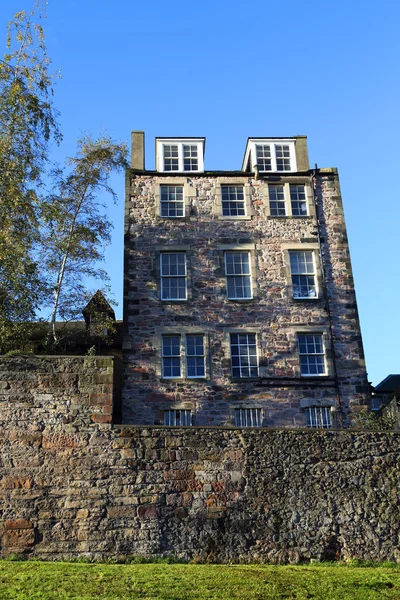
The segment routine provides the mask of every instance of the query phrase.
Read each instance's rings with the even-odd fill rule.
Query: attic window
[[[204,149],[204,138],[170,139],[158,138],[156,141],[156,155],[157,170],[163,172],[200,172],[204,171],[203,151]]]
[[[294,170],[292,167],[292,156],[290,144],[279,144],[272,143],[268,144],[255,144],[255,153],[256,163],[260,171],[275,171],[279,172],[286,171],[290,171]]]
[[[297,169],[295,147],[295,139],[268,139],[254,138],[249,139],[246,150],[243,169],[249,171],[253,171],[256,165],[260,173],[279,172],[295,172]]]

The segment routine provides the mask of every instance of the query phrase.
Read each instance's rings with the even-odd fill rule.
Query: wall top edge
[[[134,175],[140,175],[157,176],[161,178],[170,177],[180,177],[195,178],[211,176],[251,177],[255,178],[256,174],[253,172],[238,170],[210,170],[199,172],[183,172],[174,171],[164,172],[153,170],[141,170],[132,168],[128,168],[126,173]],[[275,173],[275,172],[268,175],[260,174],[256,176],[260,179],[275,179],[285,177],[312,175],[316,172],[318,174],[338,173],[338,169],[335,167],[319,168],[315,169],[311,169],[303,171]]]
[[[76,359],[92,360],[95,359],[113,359],[114,355],[61,355],[45,355],[23,354],[17,354],[10,356],[4,355],[0,355],[0,360],[27,359],[35,358],[40,359]]]
[[[271,434],[285,434],[289,435],[302,434],[310,436],[319,435],[323,436],[332,435],[339,435],[343,434],[350,435],[357,435],[372,434],[396,437],[400,436],[400,432],[390,431],[379,431],[371,429],[365,429],[361,430],[353,429],[317,429],[302,427],[304,428],[254,427],[215,426],[182,426],[146,425],[136,425],[112,424],[112,429],[121,432],[140,432],[158,430],[165,430],[171,433],[180,433],[184,430],[193,432],[215,430],[223,432],[242,432]]]

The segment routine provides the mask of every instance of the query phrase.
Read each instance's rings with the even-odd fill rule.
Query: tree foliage
[[[98,200],[98,194],[106,192],[115,200],[116,196],[109,182],[111,173],[126,166],[127,147],[105,136],[96,140],[86,137],[78,141],[78,155],[67,161],[67,170],[49,168],[49,151],[52,142],[60,142],[61,135],[57,122],[57,113],[53,106],[53,76],[49,71],[50,61],[47,55],[43,30],[40,21],[45,15],[46,0],[37,0],[31,13],[19,12],[9,24],[7,39],[7,51],[0,63],[0,354],[23,347],[29,336],[29,326],[37,317],[38,309],[51,308],[49,339],[54,345],[60,341],[55,323],[57,319],[70,320],[76,318],[89,298],[84,282],[88,276],[107,280],[105,271],[96,267],[103,257],[103,248],[110,240],[111,224],[104,210],[105,204]],[[43,193],[43,176],[53,181],[52,191],[48,196]]]
[[[0,63],[0,341],[0,351],[6,351],[11,343],[14,347],[18,340],[26,335],[27,323],[35,317],[35,309],[39,306],[44,289],[34,255],[34,249],[38,238],[40,206],[39,190],[43,171],[48,158],[49,144],[52,140],[60,141],[60,132],[56,122],[57,114],[52,105],[52,76],[49,72],[49,66],[42,26],[34,20],[44,18],[44,4],[38,0],[30,13],[18,12],[8,26],[7,51]]]
[[[56,326],[57,320],[72,320],[80,316],[83,304],[88,298],[85,282],[86,277],[107,280],[107,273],[97,265],[104,259],[103,249],[109,242],[112,225],[106,213],[106,203],[99,199],[99,194],[107,194],[116,202],[116,194],[109,182],[110,177],[113,172],[127,168],[127,146],[103,135],[95,140],[87,136],[78,141],[78,152],[76,157],[68,159],[67,164],[70,169],[67,174],[59,170],[56,174],[56,189],[47,199],[43,214],[44,229],[42,233],[43,247],[43,256],[42,260],[53,295],[49,334],[49,340],[54,344],[60,342]]]

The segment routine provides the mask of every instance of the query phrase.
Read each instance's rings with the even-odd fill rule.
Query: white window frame
[[[203,154],[204,150],[204,139],[183,138],[179,139],[170,138],[156,139],[156,159],[157,171],[168,173],[180,173],[182,172],[189,173],[204,172],[204,158]],[[178,151],[178,169],[166,170],[164,160],[164,150],[165,146],[176,146]],[[196,146],[197,150],[197,158],[198,162],[197,169],[185,170],[184,167],[184,146]]]
[[[274,184],[272,183],[268,184],[268,209],[270,218],[284,218],[291,217],[295,219],[301,219],[310,216],[309,193],[309,189],[306,183],[294,183],[286,182],[284,183],[280,183]],[[306,210],[307,212],[306,214],[298,215],[294,215],[293,213],[291,195],[291,186],[303,186],[304,188]],[[271,215],[271,202],[276,202],[276,200],[271,200],[271,190],[278,187],[283,188],[283,200],[281,201],[284,206],[285,214],[277,215]]]
[[[160,184],[160,217],[168,219],[177,219],[185,217],[185,204],[184,185]],[[163,194],[167,189],[169,194],[169,190],[172,190],[173,187],[176,196],[179,192],[176,190],[180,189],[181,191],[182,198],[178,200],[172,200],[168,199],[163,201]],[[182,209],[182,215],[163,215],[163,204],[169,208],[174,205],[176,211]],[[182,207],[178,207],[179,204]]]
[[[332,410],[330,406],[311,406],[306,408],[305,407],[306,426],[310,428],[317,428],[328,429],[332,428]]]
[[[185,333],[185,352],[186,374],[186,379],[206,379],[206,353],[205,338],[204,334],[197,333]],[[189,371],[188,358],[202,359],[202,366],[204,373],[203,375],[189,375],[188,373]],[[188,354],[188,338],[193,338],[202,337],[202,354],[194,353],[196,354]],[[197,350],[197,343],[195,346]],[[197,370],[197,364],[196,366],[196,372]]]
[[[285,184],[279,184],[277,185],[268,185],[269,207],[269,212],[271,217],[278,218],[288,217],[287,208],[287,200],[285,192]],[[272,192],[273,190],[278,192],[279,187],[279,194],[283,194],[283,198],[272,198]],[[283,214],[272,214],[272,210],[278,210],[282,211],[283,209]],[[273,202],[277,205],[273,208],[271,205]]]
[[[318,290],[318,279],[317,275],[316,268],[315,254],[313,250],[309,249],[294,249],[289,251],[289,265],[291,274],[292,288],[292,295],[293,299],[300,300],[313,300],[318,299],[319,295]],[[311,254],[312,266],[313,270],[310,272],[306,272],[308,271],[294,273],[292,269],[292,256],[300,254]],[[293,282],[295,277],[304,277],[309,278],[313,277],[314,281],[313,286],[306,285],[311,288],[310,289],[314,288],[314,293],[313,295],[309,293],[305,296],[295,294],[295,287],[299,286]],[[304,262],[308,265],[307,261]]]
[[[183,302],[187,300],[188,295],[187,276],[187,261],[186,252],[180,252],[173,251],[169,252],[160,252],[160,297],[161,301],[166,302],[175,301],[179,302]],[[184,261],[184,275],[180,274],[176,275],[167,274],[163,274],[163,257],[168,255],[170,256],[175,255],[183,255],[185,260]],[[180,278],[184,279],[185,287],[185,298],[173,297],[163,298],[164,283],[168,280],[177,278],[176,279]]]
[[[229,336],[231,366],[231,375],[233,379],[250,379],[259,377],[259,357],[257,337],[257,333],[242,331],[240,332],[231,332]],[[246,360],[249,364],[241,364],[241,360],[245,355],[239,352],[239,355],[233,355],[232,348],[237,345],[239,348],[243,346],[247,348]],[[249,349],[251,344],[249,342],[249,336],[254,336],[255,343],[254,343],[256,354],[250,354]],[[233,336],[247,336],[246,343],[241,343],[240,337],[238,339],[238,344],[233,344]],[[253,374],[243,375],[241,371],[246,369],[250,372],[252,368],[256,368],[258,374]],[[250,358],[252,356],[256,356],[256,365],[250,365]],[[233,360],[234,356],[239,358],[239,365],[233,365]],[[238,376],[234,374],[234,369],[240,369],[240,375]]]
[[[297,342],[299,357],[299,364],[301,377],[322,377],[327,376],[327,369],[326,350],[323,333],[319,332],[311,332],[313,331],[305,332],[301,332],[301,331],[297,333]],[[301,357],[304,356],[308,357],[317,356],[323,356],[323,365],[324,371],[321,373],[306,373],[302,371]],[[313,338],[319,337],[321,342],[322,352],[302,352],[300,346],[300,337]],[[315,338],[311,343],[311,340],[306,341],[306,346],[310,343],[315,344]]]
[[[247,216],[246,210],[246,206],[245,187],[243,184],[224,184],[226,183],[220,185],[221,193],[221,211],[222,217],[227,218],[242,218]],[[243,210],[243,214],[232,215],[230,211],[231,211],[232,207],[231,208],[232,203],[237,205],[242,204],[242,208],[240,210]],[[230,199],[227,200],[223,198],[224,190],[228,189],[228,195],[232,194],[231,193],[230,188],[235,189],[236,198]],[[224,204],[228,204],[229,214],[227,215],[224,214]],[[238,189],[241,188],[241,192],[242,198],[237,200]],[[237,206],[235,210],[239,210]]]
[[[161,371],[162,379],[182,379],[182,357],[181,338],[180,334],[173,333],[169,333],[162,336],[161,345]],[[171,374],[173,375],[166,375],[164,369],[168,368],[164,363],[164,359],[175,359],[179,358],[179,375]],[[168,338],[178,338],[178,344],[179,354],[165,354],[164,340]],[[172,364],[169,368],[173,368]]]
[[[158,339],[157,346],[160,350],[160,362],[157,371],[158,376],[162,379],[178,379],[199,380],[206,380],[208,376],[207,358],[209,354],[209,346],[206,332],[202,331],[198,331],[194,332],[179,328],[163,328]],[[203,370],[204,374],[192,375],[188,375],[188,358],[197,357],[202,360]],[[188,337],[202,337],[202,353],[188,354]],[[172,368],[172,365],[165,365],[164,359],[169,359],[172,358],[179,359],[179,375],[165,375],[166,368]],[[164,345],[164,341],[168,338],[176,338],[175,345],[179,350],[179,354],[177,353],[172,355],[169,351],[165,351],[171,346]],[[179,344],[176,343],[179,337]]]
[[[163,411],[163,424],[170,427],[172,426],[183,427],[192,426],[192,411],[189,409],[181,409],[168,409]],[[178,418],[180,422],[178,424]]]
[[[262,426],[262,413],[261,408],[235,408],[235,427],[245,427],[247,428],[260,427]]]
[[[257,139],[249,140],[248,152],[251,160],[250,165],[252,171],[257,164],[257,153],[256,146],[270,146],[271,162],[271,170],[266,170],[259,168],[259,173],[271,173],[275,172],[280,173],[288,173],[297,171],[297,165],[295,147],[295,141],[292,139],[276,139],[267,138],[263,139]],[[289,148],[290,169],[287,170],[277,169],[277,159],[276,154],[278,146],[288,146]],[[247,156],[247,160],[245,159],[246,164],[248,160]]]
[[[245,301],[253,299],[252,276],[251,254],[247,251],[235,250],[230,251],[225,251],[224,254],[225,274],[226,282],[226,295],[228,300]],[[250,291],[250,295],[245,297],[229,296],[229,289],[228,280],[235,277],[248,278]],[[228,274],[227,255],[247,255],[248,261],[249,273],[240,273]],[[242,286],[243,288],[248,286]]]
[[[307,188],[306,184],[300,183],[289,183],[289,191],[290,213],[294,218],[299,218],[309,216],[309,208],[307,196]],[[303,202],[305,204],[306,212],[305,214],[294,214],[293,209],[293,202],[301,203]],[[292,199],[292,188],[297,188],[299,187],[303,187],[304,193],[304,199]],[[298,194],[298,190],[296,190],[296,194]]]

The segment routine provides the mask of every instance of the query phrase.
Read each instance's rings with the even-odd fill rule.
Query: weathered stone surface
[[[337,427],[350,426],[352,411],[368,405],[369,395],[338,176],[335,169],[321,169],[313,174],[309,171],[299,174],[281,173],[255,178],[247,174],[227,173],[185,174],[128,172],[125,211],[125,315],[127,326],[124,343],[125,361],[123,400],[123,422],[141,425],[163,424],[163,411],[171,409],[191,409],[194,424],[201,426],[234,425],[234,408],[262,408],[262,425],[266,427],[304,427],[306,410],[300,402],[305,399],[312,405],[333,406]],[[184,335],[203,333],[206,341],[206,379],[161,379],[161,337],[163,333]],[[250,245],[254,298],[238,301],[227,300],[223,252],[223,245],[239,250],[246,244]],[[229,327],[257,332],[260,377],[255,380],[232,380],[230,370]],[[160,297],[160,251],[185,251],[188,271],[188,300],[181,302],[161,302]],[[307,327],[316,332],[323,332],[326,339],[327,377],[301,378],[296,333]],[[318,298],[302,300],[293,298],[288,249],[313,249],[318,282]],[[308,217],[270,217],[268,186],[272,184],[304,184],[308,198]],[[245,219],[221,219],[220,184],[243,185],[248,192],[249,202]],[[163,184],[183,186],[187,204],[184,218],[160,218],[160,188]]]
[[[27,529],[33,529],[33,526],[31,522],[25,519],[15,519],[13,520],[6,520],[5,525],[6,530]]]
[[[399,541],[400,535],[400,435],[394,433],[294,430],[139,427],[93,423],[87,388],[75,388],[73,402],[58,374],[71,371],[90,377],[93,369],[107,368],[107,364],[85,359],[28,357],[25,368],[23,358],[0,358],[0,370],[5,380],[18,378],[20,389],[18,400],[0,395],[0,506],[1,557],[16,552],[49,559],[84,555],[100,559],[133,555],[176,555],[187,559],[208,557],[224,561],[295,561],[315,559],[353,558],[400,561]],[[44,399],[36,394],[40,375],[52,392]],[[30,395],[36,399],[30,404],[24,400]]]
[[[0,397],[1,474],[0,483],[0,531],[2,556],[19,552],[45,558],[87,555],[98,558],[138,555],[174,554],[187,559],[210,556],[219,560],[244,561],[253,560],[290,561],[355,557],[380,560],[399,560],[398,540],[400,536],[400,470],[400,436],[392,433],[344,431],[270,430],[112,426],[93,423],[91,410],[83,389],[75,388],[73,406],[58,373],[73,369],[81,374],[97,367],[95,361],[84,367],[84,359],[54,358],[50,360],[27,358],[28,369],[23,370],[23,359],[0,359],[0,371],[11,380],[18,372],[21,392],[18,405],[31,393],[36,399],[29,408],[17,408],[14,399]],[[35,395],[39,375],[46,378],[51,394],[45,401]],[[75,427],[75,433],[65,433],[65,427]]]

